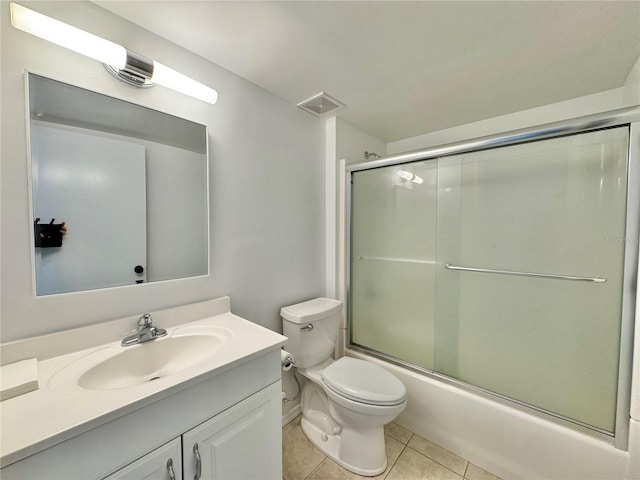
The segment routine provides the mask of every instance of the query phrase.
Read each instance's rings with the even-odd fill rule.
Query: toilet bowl
[[[374,476],[384,472],[387,462],[385,451],[384,426],[394,420],[404,409],[407,403],[406,387],[394,376],[376,364],[346,356],[334,361],[331,357],[337,336],[342,303],[334,299],[320,298],[282,308],[283,332],[289,339],[285,347],[294,357],[298,372],[307,379],[302,391],[302,430],[313,445],[338,464],[359,475]]]
[[[394,420],[406,407],[406,390],[403,384],[387,371],[369,362],[348,357],[344,357],[336,361],[329,359],[314,367],[299,370],[301,374],[310,380],[303,389],[301,426],[308,439],[321,451],[340,465],[360,475],[373,476],[382,473],[386,468],[387,461],[385,451],[384,426]],[[371,376],[362,376],[362,370],[366,370]],[[338,377],[340,383],[336,383],[334,376]]]

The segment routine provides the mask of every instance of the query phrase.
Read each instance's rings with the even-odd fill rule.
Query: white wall
[[[364,155],[364,151],[377,153],[380,156],[385,156],[387,147],[386,143],[381,140],[358,129],[358,128],[343,120],[338,118],[336,124],[336,153],[335,158],[338,160],[345,159],[347,164],[361,162],[365,160]]]
[[[207,239],[203,223],[207,217],[207,204],[201,200],[206,197],[206,165],[203,161],[204,155],[184,149],[149,141],[136,139],[135,142],[144,145],[146,152],[147,228],[150,233],[147,237],[147,281],[154,281],[206,274],[207,270],[201,269],[206,263]],[[165,252],[172,252],[171,258],[166,258]]]
[[[634,94],[633,90],[635,86],[635,96],[637,100],[640,95],[638,91],[638,87],[640,86],[640,56],[639,56],[627,77],[624,84],[624,87],[629,87],[630,91],[631,98]]]
[[[14,29],[10,24],[9,2],[0,3],[1,130],[1,322],[3,342],[230,294],[233,312],[279,332],[280,328],[279,307],[324,293],[324,123],[247,81],[89,2],[29,2],[30,8],[99,35],[155,59],[219,90],[219,102],[213,106],[161,87],[139,91],[115,81],[99,63]],[[24,76],[24,69],[208,125],[210,134],[211,244],[209,277],[39,298],[32,294]]]

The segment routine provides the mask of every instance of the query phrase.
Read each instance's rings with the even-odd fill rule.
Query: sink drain
[[[149,382],[156,380],[162,377],[158,376],[153,376],[155,377],[151,377],[148,381]]]

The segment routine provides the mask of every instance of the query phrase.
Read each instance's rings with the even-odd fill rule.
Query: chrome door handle
[[[314,329],[313,324],[310,323],[305,326],[300,328],[301,331],[310,331]]]
[[[170,480],[176,480],[175,471],[174,473],[173,464],[172,458],[169,458],[167,462],[167,469],[169,477]]]
[[[193,447],[193,452],[196,458],[196,473],[194,477],[194,480],[200,480],[202,471],[202,466],[201,457],[199,452],[198,443],[195,443]]]

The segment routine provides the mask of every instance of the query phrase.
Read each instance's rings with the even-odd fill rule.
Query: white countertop
[[[4,466],[50,447],[181,390],[267,352],[281,347],[287,338],[228,312],[227,312],[168,328],[168,338],[176,331],[186,327],[211,326],[229,330],[230,338],[212,356],[184,370],[156,380],[125,388],[110,390],[87,390],[75,385],[65,389],[61,376],[69,378],[70,365],[80,358],[104,349],[144,348],[144,344],[136,347],[120,347],[120,341],[93,347],[37,362],[39,389],[1,402],[0,409],[1,440],[0,445],[0,464]],[[164,326],[159,321],[157,327]]]

